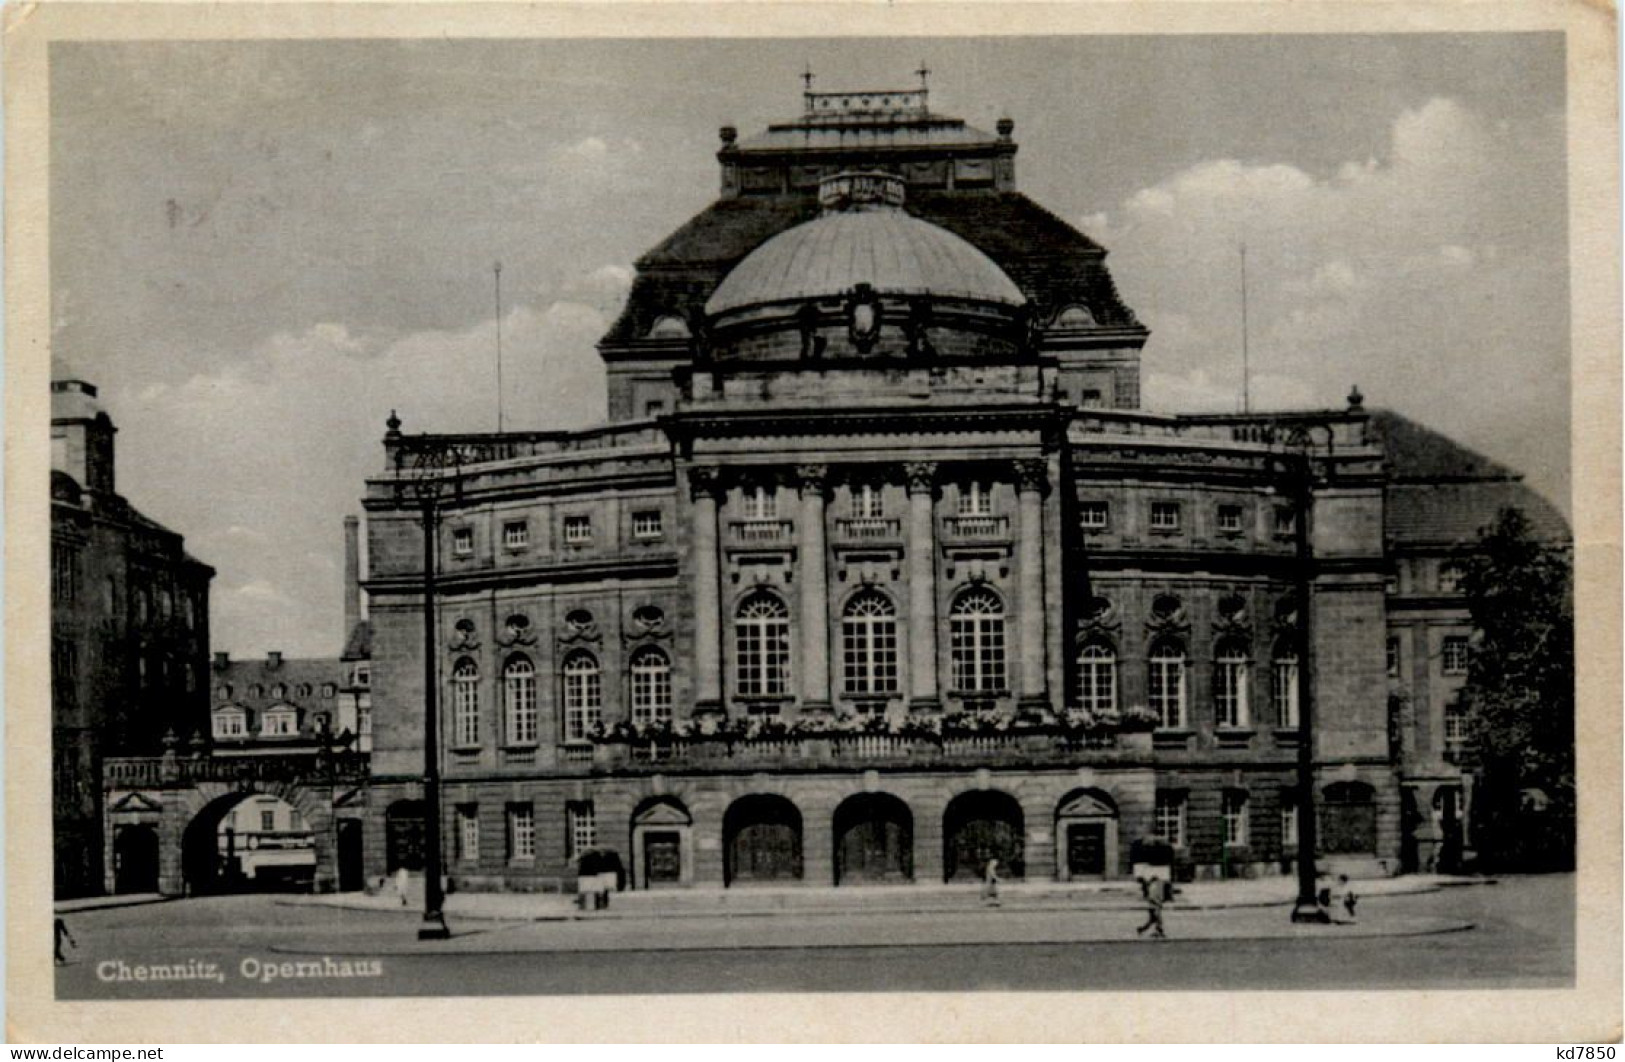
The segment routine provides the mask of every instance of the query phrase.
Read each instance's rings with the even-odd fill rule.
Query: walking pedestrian
[[[1140,883],[1147,907],[1147,921],[1137,928],[1137,935],[1143,936],[1147,930],[1152,930],[1152,937],[1159,939],[1166,937],[1163,919],[1163,907],[1169,897],[1170,889],[1167,883],[1161,878],[1141,878]]]
[[[1347,874],[1339,876],[1339,885],[1342,895],[1342,905],[1349,920],[1354,921],[1359,897],[1352,888]]]
[[[998,888],[999,882],[998,869],[999,861],[995,858],[990,858],[985,867],[982,894],[982,899],[985,905],[995,907],[1000,905]]]
[[[77,943],[68,928],[64,919],[58,915],[54,921],[54,949],[55,961],[57,965],[64,965],[68,961],[63,952],[62,948],[64,939],[77,951]]]

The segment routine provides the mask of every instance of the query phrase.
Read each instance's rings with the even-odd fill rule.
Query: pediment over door
[[[681,808],[669,802],[662,802],[654,805],[639,814],[634,821],[633,826],[686,826],[692,824],[691,816]]]
[[[1080,794],[1063,805],[1058,812],[1058,818],[1115,818],[1117,814],[1116,809],[1106,802],[1096,797],[1086,794]]]

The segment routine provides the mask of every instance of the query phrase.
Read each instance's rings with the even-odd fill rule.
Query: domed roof
[[[777,234],[748,254],[720,283],[704,306],[710,316],[753,305],[844,295],[860,284],[869,284],[878,294],[931,295],[1021,306],[1026,300],[1021,291],[993,260],[959,236],[905,213],[901,208],[902,181],[882,174],[845,174],[824,181],[819,192],[827,211],[817,218]]]

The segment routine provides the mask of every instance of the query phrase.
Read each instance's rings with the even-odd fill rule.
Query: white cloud
[[[268,337],[247,356],[174,386],[152,385],[131,394],[106,396],[119,430],[121,488],[154,516],[186,534],[192,552],[217,569],[214,633],[218,648],[253,655],[274,647],[305,656],[337,653],[342,632],[337,631],[342,515],[359,512],[365,477],[382,470],[384,421],[396,409],[408,431],[491,431],[496,427],[495,323],[487,321],[463,330],[416,332],[387,343],[359,338],[342,324],[325,323]],[[603,420],[603,372],[593,345],[608,325],[606,314],[582,302],[561,299],[541,308],[520,304],[506,311],[503,323],[505,427],[511,430],[573,428]]]
[[[1081,219],[1083,229],[1106,245],[1119,290],[1153,332],[1144,354],[1146,404],[1152,408],[1234,409],[1242,375],[1241,246],[1245,244],[1254,405],[1340,405],[1351,384],[1359,382],[1371,405],[1397,408],[1519,467],[1564,467],[1567,407],[1558,394],[1567,369],[1567,290],[1560,268],[1540,264],[1563,261],[1561,198],[1535,183],[1541,168],[1529,162],[1561,149],[1556,127],[1547,119],[1491,124],[1453,100],[1435,99],[1395,117],[1388,148],[1376,158],[1351,159],[1319,175],[1290,161],[1205,160],[1124,198],[1118,207]]]

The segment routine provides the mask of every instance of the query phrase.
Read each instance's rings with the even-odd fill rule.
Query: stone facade
[[[103,821],[102,762],[110,756],[157,753],[165,739],[188,743],[207,739],[208,593],[214,570],[186,554],[182,537],[145,517],[115,490],[115,426],[98,404],[96,388],[63,369],[52,382],[51,583],[53,816],[56,894],[63,897],[98,894],[119,872]]]
[[[393,870],[390,807],[409,820],[422,793],[422,523],[405,473],[423,453],[455,451],[457,490],[435,529],[445,865],[454,885],[471,888],[567,888],[583,849],[615,850],[633,887],[922,880],[974,875],[994,855],[1015,875],[1064,878],[1128,875],[1137,840],[1167,838],[1186,875],[1251,875],[1291,869],[1297,781],[1297,527],[1305,519],[1314,557],[1311,620],[1317,790],[1324,858],[1360,873],[1396,873],[1415,841],[1404,836],[1405,752],[1434,721],[1395,741],[1386,667],[1396,543],[1387,513],[1393,453],[1356,395],[1347,409],[1258,416],[1167,416],[1138,410],[1138,353],[1147,333],[1117,298],[1098,247],[1015,192],[1010,126],[991,137],[921,111],[819,113],[812,93],[801,148],[778,127],[756,140],[723,131],[723,197],[644,258],[625,312],[600,346],[610,371],[612,425],[588,433],[485,436],[386,435],[384,472],[367,486],[377,737],[367,824],[370,875]],[[1284,485],[1291,439],[1306,438],[1315,484],[1310,512],[1298,514]],[[908,268],[948,242],[875,215],[900,210],[959,236],[975,253]],[[959,188],[957,153],[988,151],[989,183]],[[882,131],[862,149],[819,139],[844,124]],[[843,288],[828,278],[873,258],[875,281]],[[1016,284],[1019,300],[987,275],[982,254]],[[1020,215],[1021,242],[989,224]],[[935,121],[947,132],[930,142],[910,134]]]

